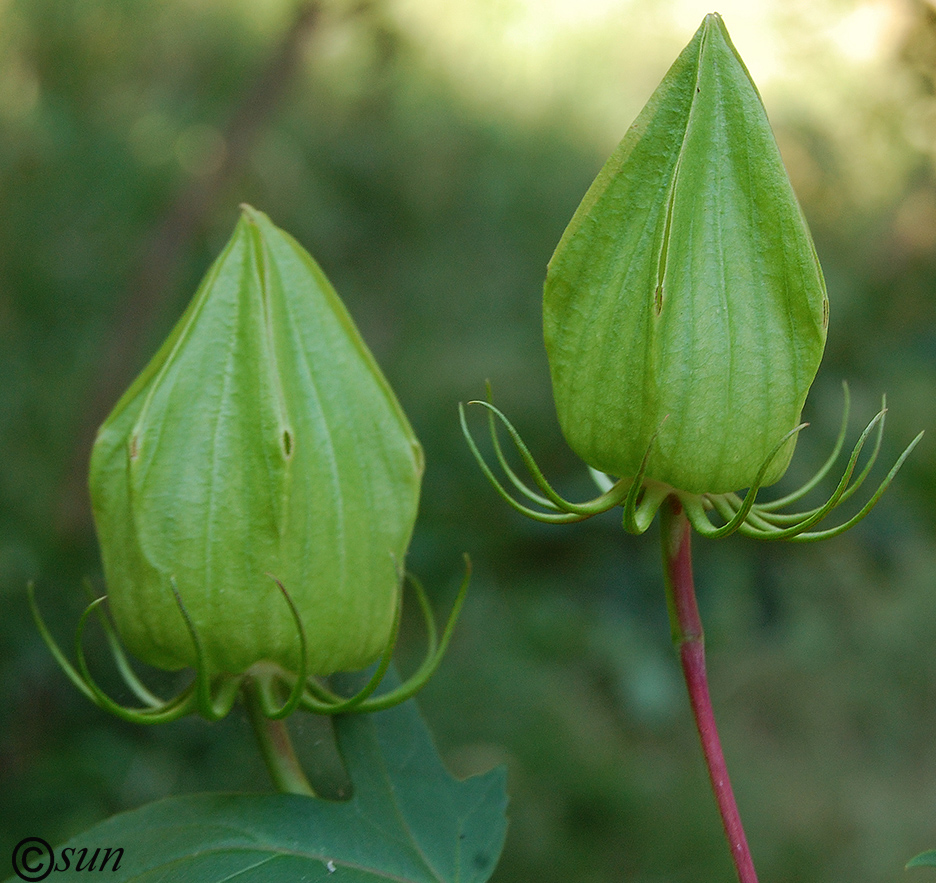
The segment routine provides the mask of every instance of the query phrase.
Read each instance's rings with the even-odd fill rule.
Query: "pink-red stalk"
[[[757,883],[756,874],[731,785],[716,725],[708,687],[705,663],[704,636],[696,600],[691,559],[691,527],[681,504],[675,496],[670,496],[661,508],[662,520],[661,526],[664,574],[673,641],[678,652],[692,708],[712,786],[740,883]]]

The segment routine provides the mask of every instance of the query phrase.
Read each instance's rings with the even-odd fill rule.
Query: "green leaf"
[[[680,55],[583,198],[550,262],[544,289],[544,333],[559,420],[569,445],[590,466],[618,477],[636,476],[647,453],[646,477],[692,493],[723,493],[749,487],[773,449],[796,425],[823,352],[827,320],[827,295],[811,236],[788,179],[760,97],[718,14],[710,14]],[[783,474],[796,443],[792,438],[771,464],[762,484],[771,484]]]
[[[203,794],[169,798],[116,816],[80,834],[55,850],[61,868],[63,849],[89,847],[89,858],[96,847],[125,850],[115,873],[108,864],[106,879],[112,883],[191,883],[265,883],[311,881],[334,883],[373,883],[378,880],[405,883],[483,883],[493,873],[506,833],[505,771],[502,767],[463,781],[455,780],[444,768],[415,704],[411,701],[392,709],[370,715],[347,715],[335,720],[338,744],[355,790],[352,800],[340,803],[292,795]],[[88,873],[75,873],[77,853],[72,852],[70,874],[82,880]],[[52,879],[68,879],[58,872]]]
[[[907,863],[906,867],[907,869],[915,867],[936,867],[936,850],[930,850],[916,856]]]

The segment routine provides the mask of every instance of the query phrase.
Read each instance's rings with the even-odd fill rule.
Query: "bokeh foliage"
[[[40,642],[25,609],[25,582],[33,578],[52,627],[67,643],[82,604],[81,577],[102,583],[83,475],[93,430],[175,320],[233,225],[241,200],[258,206],[312,251],[341,294],[387,374],[427,451],[427,478],[410,563],[445,604],[453,596],[463,549],[475,559],[475,583],[450,656],[420,701],[454,770],[468,773],[507,759],[512,785],[511,827],[498,881],[725,880],[731,874],[669,639],[654,541],[624,537],[613,515],[562,529],[529,523],[500,504],[478,473],[458,432],[455,402],[481,395],[485,377],[551,477],[571,496],[591,493],[581,467],[558,436],[540,333],[540,295],[546,260],[609,148],[606,129],[592,138],[565,93],[531,107],[474,100],[469,81],[441,71],[437,48],[401,3],[326,4],[305,17],[295,1],[226,3],[209,0],[8,0],[0,4],[0,737],[0,856],[26,835],[60,841],[109,814],[168,794],[268,787],[242,719],[141,729],[107,718],[69,687]],[[697,543],[702,614],[707,625],[712,691],[752,848],[763,879],[856,882],[899,879],[904,860],[932,845],[936,818],[936,535],[936,447],[925,439],[881,505],[856,531],[810,550],[745,542]],[[841,378],[852,384],[856,425],[888,393],[887,452],[892,458],[919,429],[936,429],[936,182],[928,121],[936,117],[936,14],[929,3],[893,0],[905,22],[891,60],[893,79],[870,82],[865,103],[842,86],[823,114],[782,94],[770,112],[826,269],[831,305],[830,341],[789,478],[791,486],[820,461],[837,428]],[[667,67],[648,57],[627,56],[645,94],[606,105],[606,125],[620,135]],[[296,726],[311,766],[319,764],[321,724],[309,718]],[[671,58],[694,30],[705,8],[679,32],[669,23]],[[622,4],[622,20],[647,21],[651,3]],[[787,28],[795,31],[798,5],[785,4]],[[407,635],[403,656],[420,652],[416,633]]]

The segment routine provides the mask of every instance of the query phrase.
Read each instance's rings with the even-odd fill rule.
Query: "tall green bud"
[[[645,477],[689,493],[723,493],[749,487],[779,441],[799,423],[800,413],[823,354],[829,303],[812,239],[787,176],[760,97],[719,16],[711,13],[685,48],[588,191],[565,232],[550,262],[544,292],[544,333],[559,421],[571,448],[590,465],[615,476],[634,476],[649,451]],[[771,462],[761,485],[777,481],[787,468],[796,440],[792,436]]]

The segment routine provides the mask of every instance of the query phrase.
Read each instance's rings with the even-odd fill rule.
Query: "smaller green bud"
[[[127,648],[146,663],[169,670],[201,664],[204,678],[221,673],[239,674],[261,662],[297,673],[302,667],[300,625],[307,651],[303,675],[360,669],[378,657],[391,640],[400,590],[400,574],[416,516],[423,468],[422,450],[394,395],[330,283],[307,252],[263,214],[246,206],[232,237],[166,342],[119,402],[98,433],[91,460],[90,486],[112,617]],[[287,604],[274,579],[288,592]]]
[[[551,259],[544,289],[544,334],[560,425],[571,448],[591,467],[621,477],[636,476],[644,465],[646,478],[692,494],[732,492],[755,484],[760,468],[774,455],[759,485],[770,485],[784,474],[796,443],[792,434],[778,452],[775,448],[796,426],[824,349],[828,317],[826,289],[808,228],[787,176],[760,97],[718,14],[708,14],[584,197]]]

